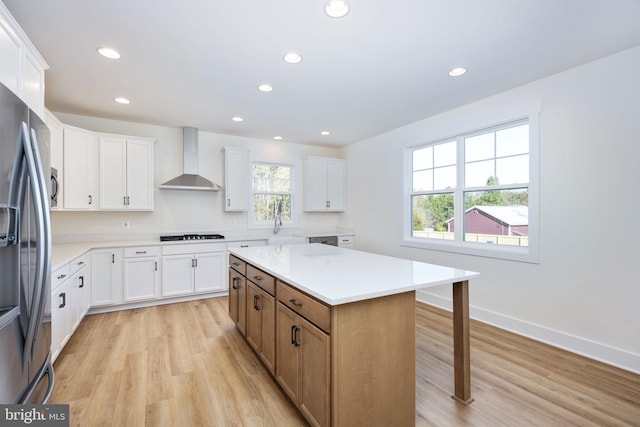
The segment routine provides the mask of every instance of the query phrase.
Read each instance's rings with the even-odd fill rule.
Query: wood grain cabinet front
[[[246,335],[246,324],[247,320],[246,311],[246,278],[233,268],[229,268],[229,295],[228,299],[229,303],[229,314],[231,318],[242,335]]]
[[[248,280],[247,285],[247,333],[246,338],[250,345],[262,360],[269,371],[274,375],[275,363],[275,298],[260,287]]]
[[[300,411],[311,425],[318,426],[330,426],[330,336],[287,307],[282,302],[278,302],[276,320],[276,347],[277,361],[275,377],[278,382],[289,397],[298,407]]]

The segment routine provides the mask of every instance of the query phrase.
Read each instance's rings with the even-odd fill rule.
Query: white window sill
[[[505,260],[532,263],[539,263],[538,254],[532,247],[515,247],[492,245],[484,243],[473,243],[469,242],[463,243],[455,241],[446,241],[431,239],[406,237],[402,242],[401,246],[447,252],[468,255],[493,258]]]

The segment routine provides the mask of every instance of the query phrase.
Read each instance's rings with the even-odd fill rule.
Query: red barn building
[[[488,234],[510,236],[528,236],[528,206],[475,206],[467,210],[465,214],[466,233]],[[453,218],[447,221],[448,231],[452,232],[455,231],[455,222]]]

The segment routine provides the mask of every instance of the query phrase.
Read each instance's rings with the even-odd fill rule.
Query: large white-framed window
[[[294,196],[295,169],[293,164],[286,164],[262,162],[253,162],[251,167],[252,185],[252,198],[250,210],[249,224],[253,227],[273,227],[277,219],[285,227],[295,223]]]
[[[408,246],[537,263],[539,238],[538,215],[538,116],[529,116],[422,144],[405,149],[406,197],[404,244]]]

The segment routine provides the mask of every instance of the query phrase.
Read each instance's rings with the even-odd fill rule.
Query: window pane
[[[509,156],[517,154],[524,154],[529,152],[529,125],[527,124],[501,130],[496,133],[496,156],[498,157]]]
[[[434,171],[434,189],[439,190],[452,188],[456,188],[456,166],[448,166],[450,167],[436,168]]]
[[[489,244],[520,246],[528,246],[528,188],[512,190],[496,190],[465,193],[464,236],[465,241]],[[455,231],[455,224],[453,220],[450,229]]]
[[[499,184],[510,184],[529,183],[529,154],[517,156],[509,157],[496,160],[496,171]]]
[[[263,164],[257,164],[253,166],[253,192],[290,192],[291,186],[291,168],[286,166]]]
[[[453,239],[453,233],[448,232],[448,223],[452,219],[454,206],[453,192],[441,194],[412,196],[412,235],[415,237],[420,237],[442,239]]]
[[[433,156],[434,160],[434,167],[443,166],[456,165],[456,141],[451,141],[451,142],[440,144],[434,146],[434,152]]]
[[[473,187],[486,186],[489,181],[494,175],[494,168],[495,160],[486,160],[488,161],[483,161],[465,164],[465,187]]]
[[[430,170],[415,172],[413,174],[413,192],[422,191],[426,191],[433,190],[433,169],[428,169]]]
[[[291,220],[291,199],[290,195],[257,194],[254,194],[254,221],[274,221],[277,205],[279,201],[282,201],[282,220],[285,221]]]
[[[471,137],[465,139],[465,161],[470,162],[480,160],[493,158],[495,154],[494,151],[494,132]]]
[[[428,147],[413,151],[413,171],[421,170],[433,167],[433,147]]]

